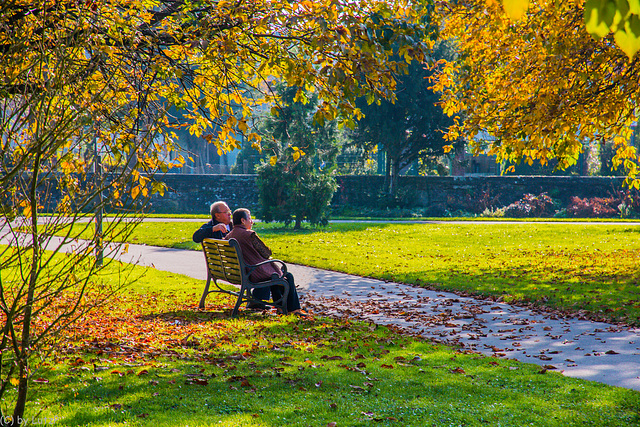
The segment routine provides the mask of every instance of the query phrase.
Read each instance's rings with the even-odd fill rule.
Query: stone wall
[[[434,215],[440,215],[445,210],[464,209],[485,201],[492,201],[496,207],[505,206],[519,199],[526,193],[535,194],[545,193],[565,204],[573,197],[607,197],[622,189],[623,178],[619,177],[527,176],[512,176],[506,177],[492,176],[440,177],[401,176],[399,180],[399,197],[396,203],[401,207],[414,208],[426,208]],[[259,203],[256,175],[165,175],[164,182],[170,187],[163,197],[155,196],[152,201],[152,213],[207,213],[211,203],[217,200],[226,200],[231,208],[245,207],[256,211]],[[343,206],[376,208],[381,206],[384,176],[341,176],[337,178],[339,186],[331,205],[338,207]]]
[[[427,208],[426,215],[441,216],[447,211],[462,210],[479,213],[485,206],[502,207],[508,205],[520,199],[526,194],[538,195],[544,193],[566,206],[574,195],[581,198],[600,197],[608,197],[622,190],[623,177],[530,176],[466,176],[462,177],[410,176],[402,176],[399,181],[397,207],[414,208]],[[384,204],[391,205],[393,201],[386,201],[381,195],[385,177],[349,176],[338,177],[339,188],[333,199],[334,206],[357,206],[373,208]]]
[[[164,196],[154,195],[152,199],[151,212],[156,213],[189,214],[207,214],[212,203],[219,200],[227,201],[231,208],[245,207],[255,211],[258,206],[258,190],[256,182],[256,175],[196,175],[168,174],[162,179],[168,188]]]

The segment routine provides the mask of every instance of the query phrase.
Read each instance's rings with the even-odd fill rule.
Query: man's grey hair
[[[217,201],[210,205],[210,213],[212,218],[214,218],[215,213],[219,213],[220,212],[222,207],[225,206],[226,206],[226,202],[222,201]]]

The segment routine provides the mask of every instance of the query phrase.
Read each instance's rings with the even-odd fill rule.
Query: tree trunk
[[[391,163],[391,176],[389,190],[389,194],[395,198],[397,195],[398,186],[399,166],[399,158],[394,158]]]
[[[385,178],[384,185],[384,189],[387,194],[392,194],[391,172],[391,160],[388,154],[388,152],[386,156]]]
[[[11,424],[15,426],[19,425],[20,421],[24,420],[24,414],[27,400],[29,367],[29,358],[31,350],[31,327],[34,296],[38,278],[40,257],[39,237],[38,226],[38,211],[37,186],[39,177],[40,163],[42,153],[38,150],[35,157],[33,173],[29,193],[31,208],[31,229],[32,261],[27,294],[27,299],[24,310],[21,339],[19,352],[16,356],[18,367],[19,380],[18,391]]]

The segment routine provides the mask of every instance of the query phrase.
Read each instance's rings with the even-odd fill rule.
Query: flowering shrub
[[[569,216],[583,218],[609,218],[618,216],[621,213],[618,207],[624,201],[619,198],[610,197],[608,198],[600,198],[596,197],[592,198],[586,198],[582,199],[577,197],[572,197],[569,205],[566,210]]]
[[[475,192],[467,194],[462,198],[457,198],[447,195],[447,210],[451,212],[456,211],[464,211],[470,214],[481,214],[487,209],[492,210],[497,208],[502,205],[501,200],[502,195],[498,193],[494,194],[487,188],[481,190],[477,193]]]
[[[618,202],[617,208],[622,218],[632,217],[636,218],[640,216],[640,191],[634,188],[630,189],[620,190],[614,192],[614,196],[618,199],[619,203]]]
[[[517,218],[534,217],[546,217],[551,216],[554,212],[554,200],[545,193],[542,193],[536,197],[532,194],[525,194],[523,198],[507,206],[504,210],[504,216],[507,217]]]

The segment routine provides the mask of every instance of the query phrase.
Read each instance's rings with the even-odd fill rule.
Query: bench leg
[[[237,317],[237,316],[239,312],[239,308],[243,301],[243,296],[245,291],[241,288],[240,292],[239,293],[238,298],[235,305],[232,313],[232,317]]]
[[[209,288],[211,279],[212,278],[208,277],[205,288],[203,294],[199,303],[199,308],[201,309],[205,309],[205,300],[209,292]]]

